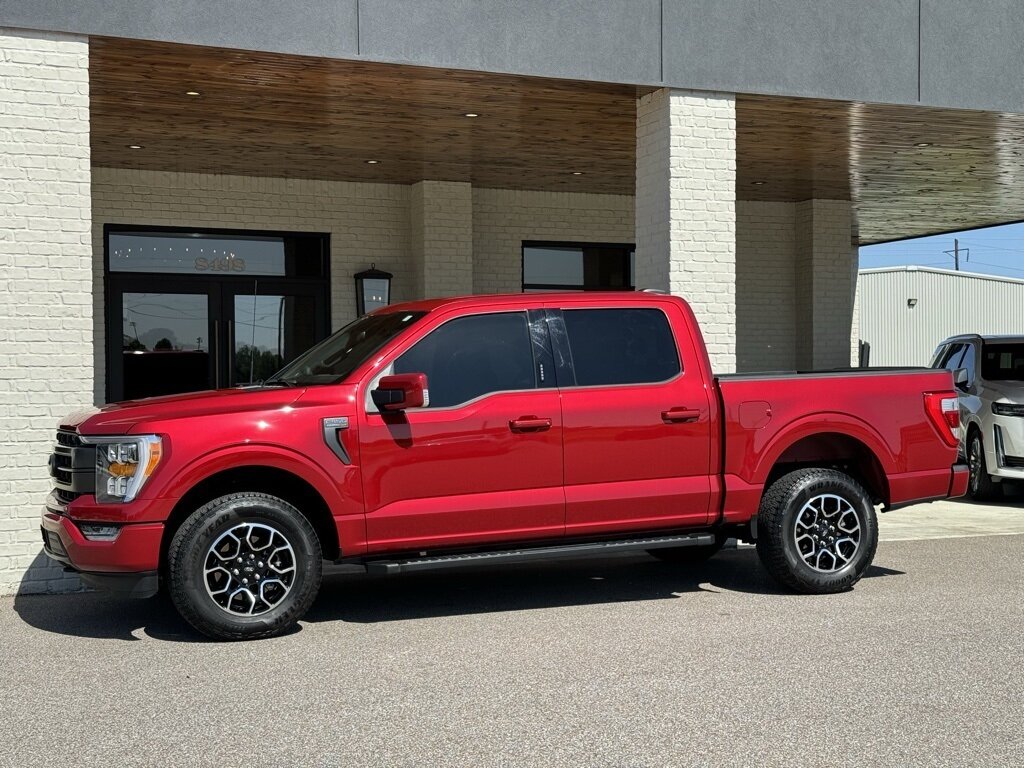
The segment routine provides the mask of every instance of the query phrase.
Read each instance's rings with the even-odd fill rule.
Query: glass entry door
[[[229,335],[227,348],[231,358],[228,364],[228,386],[254,384],[268,378],[326,335],[317,319],[325,315],[317,292],[257,281],[251,286],[234,286],[228,301],[230,316],[227,320]]]
[[[267,378],[329,333],[326,235],[199,232],[106,227],[107,402],[259,383]]]
[[[216,387],[215,340],[211,338],[217,328],[212,314],[217,304],[210,292],[145,291],[141,290],[125,290],[119,294],[121,313],[119,354],[110,367],[121,382],[120,400],[208,389]]]

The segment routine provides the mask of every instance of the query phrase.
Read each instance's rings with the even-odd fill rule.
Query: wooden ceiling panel
[[[637,87],[259,53],[161,43],[93,38],[89,49],[93,164],[97,166],[410,184],[423,179],[466,181],[482,187],[633,194]],[[863,243],[1024,219],[1024,115],[743,95],[737,98],[737,197],[746,200],[852,199],[860,238]]]
[[[92,39],[90,61],[93,163],[103,166],[411,184],[424,178],[473,182],[479,186],[630,194],[633,188],[635,87],[619,86],[289,56],[147,42]],[[190,89],[200,92],[199,98],[185,95]]]

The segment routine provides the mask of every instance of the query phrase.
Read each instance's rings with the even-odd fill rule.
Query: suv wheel
[[[993,482],[988,472],[981,432],[976,428],[971,431],[968,443],[969,482],[968,489],[971,498],[978,501],[992,500],[998,498],[1002,492],[1001,485]]]
[[[175,533],[168,552],[168,575],[171,597],[179,613],[196,629],[213,638],[227,640],[256,639],[282,634],[292,627],[305,613],[315,598],[322,578],[322,554],[318,538],[308,520],[294,507],[281,499],[266,494],[249,492],[232,494],[215,499],[194,512]]]
[[[878,543],[877,518],[869,495],[861,485],[845,473],[829,469],[804,469],[789,473],[773,483],[763,497],[758,514],[757,552],[763,564],[776,581],[799,592],[822,594],[847,590],[859,580],[872,562]]]

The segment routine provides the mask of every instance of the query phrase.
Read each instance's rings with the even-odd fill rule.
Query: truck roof
[[[429,312],[442,308],[516,304],[522,306],[537,306],[554,301],[560,302],[612,304],[625,303],[648,303],[659,300],[670,301],[682,301],[682,299],[657,291],[553,291],[549,292],[472,295],[420,300],[390,305],[374,311],[378,313],[400,312],[404,311]]]

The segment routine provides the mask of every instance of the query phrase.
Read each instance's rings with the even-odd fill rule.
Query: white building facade
[[[927,366],[938,344],[948,337],[963,334],[991,335],[1024,333],[1024,280],[999,276],[925,267],[907,266],[861,270],[857,300],[860,339],[870,346],[869,361],[870,366]]]

